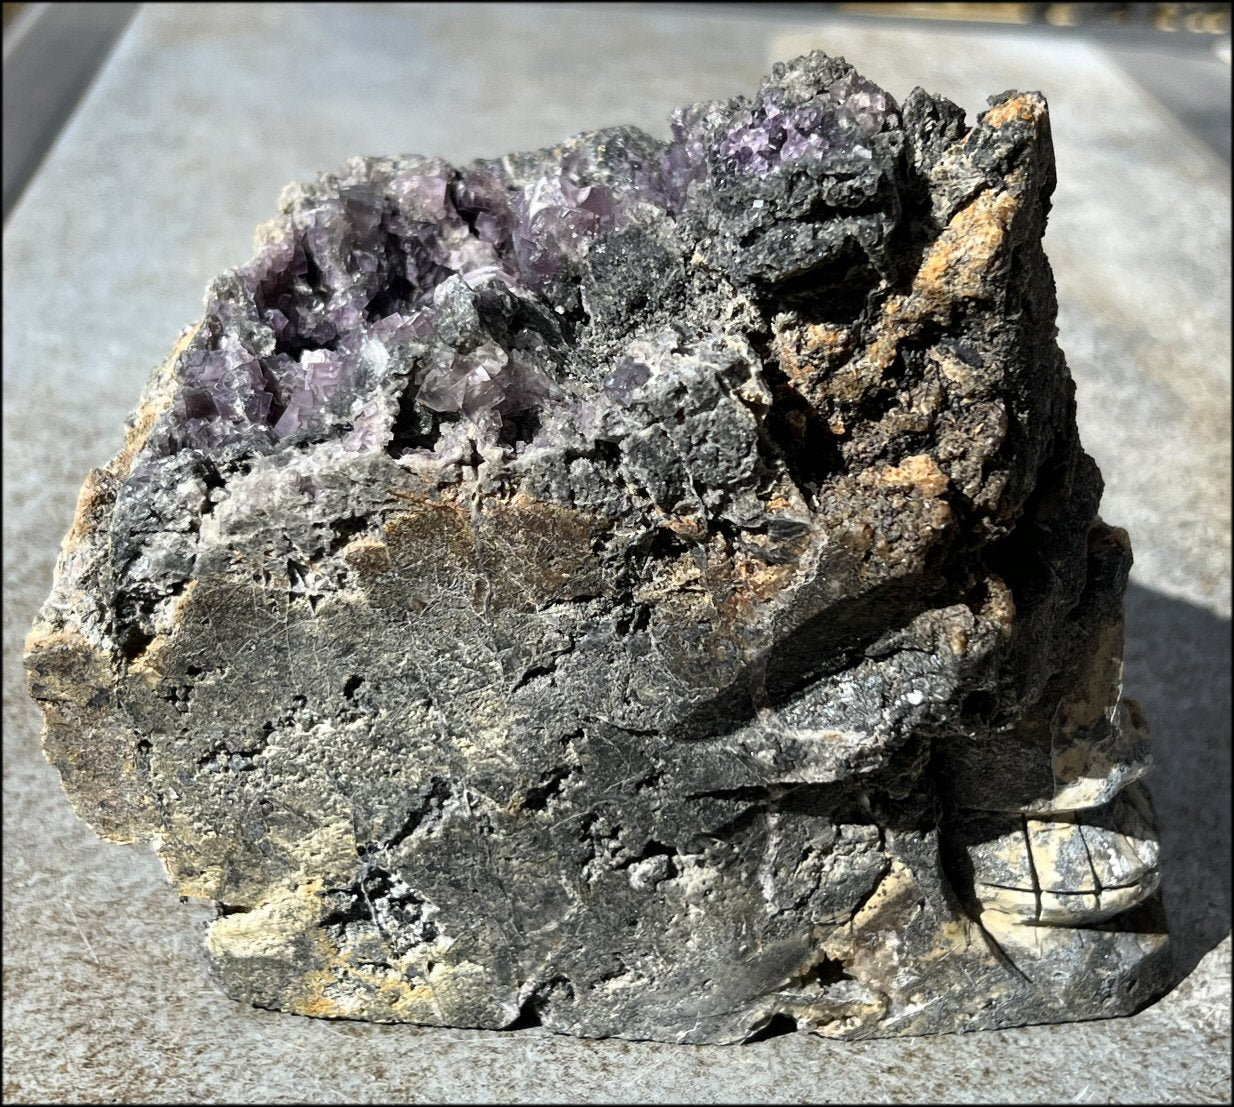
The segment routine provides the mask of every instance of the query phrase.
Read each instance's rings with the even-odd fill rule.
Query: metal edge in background
[[[32,3],[19,12],[5,32],[3,47],[3,217],[6,221],[13,207],[108,54],[137,9],[138,3]]]

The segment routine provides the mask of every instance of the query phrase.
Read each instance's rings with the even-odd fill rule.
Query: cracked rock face
[[[457,167],[429,157],[364,158],[285,194],[251,261],[211,284],[204,317],[153,376],[117,459],[89,476],[27,653],[31,690],[46,714],[45,749],[78,813],[104,837],[151,840],[179,893],[219,905],[206,945],[221,985],[237,999],[298,1014],[492,1028],[537,1021],[559,1033],[725,1043],[789,1025],[846,1038],[962,1030],[1129,1013],[1169,981],[1143,720],[1121,693],[1122,599],[1131,557],[1126,535],[1097,517],[1102,478],[1077,439],[1072,382],[1055,338],[1055,291],[1041,242],[1055,178],[1046,105],[1040,94],[1001,94],[971,127],[959,107],[916,88],[900,106],[841,60],[816,53],[775,68],[754,97],[677,111],[667,144],[627,126],[583,135],[550,149]]]

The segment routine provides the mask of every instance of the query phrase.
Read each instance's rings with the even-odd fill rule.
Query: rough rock
[[[815,54],[775,68],[754,97],[678,110],[667,144],[627,126],[581,135],[551,149],[454,167],[434,157],[366,157],[285,193],[250,262],[212,282],[204,316],[152,378],[118,457],[87,477],[49,596],[27,641],[31,691],[45,712],[45,748],[77,813],[106,838],[152,841],[178,893],[218,904],[206,943],[217,978],[236,999],[297,1014],[492,1028],[538,1022],[558,1033],[727,1043],[794,1024],[835,1038],[954,1031],[1125,1014],[1170,983],[1144,722],[1121,688],[1122,599],[1132,554],[1125,534],[1097,517],[1102,477],[1077,440],[1073,385],[1056,340],[1054,287],[1041,241],[1055,180],[1047,108],[1040,94],[1002,93],[970,127],[960,107],[915,88],[901,106],[839,59]]]

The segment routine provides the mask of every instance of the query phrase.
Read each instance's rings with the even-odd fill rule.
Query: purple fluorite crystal
[[[872,157],[869,140],[886,127],[898,125],[895,103],[878,87],[854,74],[848,74],[826,90],[802,103],[783,105],[782,89],[767,89],[751,108],[738,114],[719,142],[718,153],[736,168],[764,176],[779,166],[807,156],[822,157],[831,149],[861,157]]]
[[[282,441],[339,436],[350,450],[391,447],[400,406],[407,426],[409,401],[426,431],[439,418],[466,417],[478,442],[496,442],[507,419],[571,390],[545,352],[545,338],[579,323],[578,270],[596,243],[624,229],[680,218],[690,209],[691,186],[720,170],[758,180],[826,155],[870,160],[874,137],[897,124],[896,106],[886,94],[841,65],[830,85],[805,83],[803,96],[781,70],[750,104],[702,105],[673,113],[670,140],[663,145],[629,128],[580,140],[569,150],[545,152],[523,166],[492,160],[457,169],[440,159],[354,159],[342,174],[290,192],[256,259],[218,280],[209,294],[205,324],[177,366],[184,390],[153,440],[166,455],[181,449],[264,453]],[[499,289],[524,306],[514,312],[529,324],[514,333],[492,334],[482,316]],[[544,321],[545,308],[559,319]]]

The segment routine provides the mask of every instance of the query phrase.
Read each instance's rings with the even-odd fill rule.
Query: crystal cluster
[[[764,177],[777,167],[804,157],[821,158],[834,149],[839,157],[873,157],[869,141],[886,126],[895,127],[897,120],[885,93],[854,73],[847,75],[803,103],[785,102],[779,94],[764,95],[747,111],[739,113],[719,141],[718,152],[737,171],[749,171]]]
[[[841,1038],[963,1030],[1127,1013],[1161,992],[1169,976],[1143,718],[1121,691],[1122,601],[1131,554],[1126,536],[1097,517],[1102,479],[1077,439],[1072,382],[1055,340],[1054,284],[1040,243],[1055,181],[1045,101],[1037,94],[1004,93],[970,126],[957,106],[916,88],[900,105],[841,60],[816,53],[776,67],[755,96],[677,110],[667,143],[625,126],[578,136],[553,148],[455,167],[435,157],[369,157],[285,193],[250,262],[211,283],[204,316],[152,378],[119,456],[87,479],[50,596],[27,643],[31,691],[46,713],[45,748],[79,814],[108,838],[152,840],[178,892],[219,905],[206,942],[220,983],[238,999],[298,1014],[494,1028],[537,1021],[557,1032],[694,1042],[737,1041],[786,1024]]]
[[[431,350],[411,386],[415,405],[433,414],[464,413],[493,440],[508,416],[533,408],[551,392],[552,362],[536,327],[523,328],[508,351],[477,322],[459,342],[454,320],[506,288],[532,322],[548,307],[561,315],[578,312],[575,275],[594,242],[629,226],[672,219],[688,209],[697,182],[734,173],[762,177],[797,160],[872,158],[871,139],[899,122],[886,94],[851,72],[830,86],[793,92],[772,85],[721,128],[705,115],[683,109],[673,115],[671,141],[661,150],[643,135],[619,132],[566,155],[544,175],[529,175],[495,161],[457,169],[439,159],[355,159],[342,179],[330,177],[288,197],[285,217],[270,226],[255,261],[228,274],[212,288],[201,332],[178,366],[185,385],[161,444],[167,454],[183,449],[260,451],[304,430],[316,440],[337,426],[328,413],[352,420],[351,448],[365,449],[390,428],[380,427],[382,368],[412,344]],[[330,400],[337,395],[351,403],[346,410]]]

